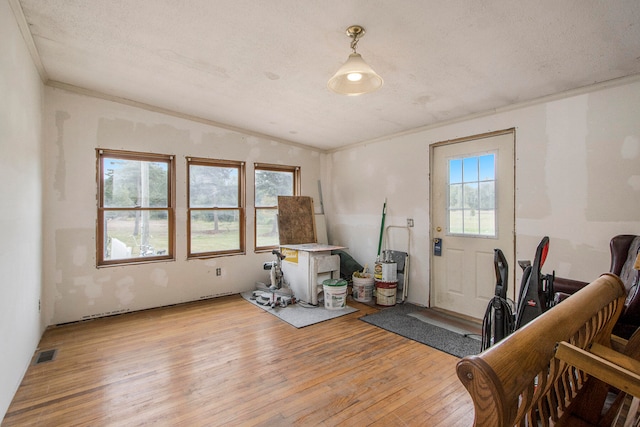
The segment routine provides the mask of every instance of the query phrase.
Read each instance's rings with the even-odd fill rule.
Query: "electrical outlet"
[[[413,227],[414,225],[414,220],[411,218],[407,218],[407,227]]]
[[[216,268],[216,276],[221,276],[222,273],[221,268]]]

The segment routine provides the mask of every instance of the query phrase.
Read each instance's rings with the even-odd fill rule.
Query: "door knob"
[[[439,225],[436,229],[437,232],[441,232],[442,230],[442,229]]]

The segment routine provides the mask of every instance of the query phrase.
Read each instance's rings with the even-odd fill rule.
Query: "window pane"
[[[479,203],[478,187],[479,189],[478,183],[466,183],[463,188],[464,196],[464,234],[478,234],[479,226],[478,201]]]
[[[239,207],[238,197],[239,179],[238,168],[196,165],[189,165],[189,186],[190,197],[189,202],[191,208],[232,207]]]
[[[465,158],[463,161],[463,182],[469,182],[478,181],[478,160],[476,156],[471,158]]]
[[[486,236],[496,236],[495,210],[480,210],[479,220],[480,222],[479,234]]]
[[[489,181],[487,182],[481,182],[479,194],[480,198],[479,209],[495,209],[495,181]]]
[[[279,243],[279,236],[277,218],[277,209],[256,209],[256,247],[264,247],[278,245]]]
[[[164,162],[142,161],[103,157],[103,171],[104,207],[117,207],[121,208],[134,207],[168,207],[168,163]]]
[[[294,191],[293,180],[294,176],[292,172],[283,171],[255,170],[255,207],[270,207],[277,206],[277,196],[293,196],[293,189]]]
[[[474,209],[464,209],[464,216],[463,223],[464,221],[463,230],[463,234],[470,234],[475,235],[479,234],[479,218],[480,216],[478,211]]]
[[[169,240],[168,214],[166,210],[127,210],[123,211],[105,211],[105,228],[104,233],[105,237],[104,260],[113,260],[164,255],[168,254]]]
[[[459,159],[449,160],[449,180],[450,184],[458,183],[462,183],[462,160]]]
[[[464,209],[475,210],[478,208],[479,197],[478,192],[479,187],[478,183],[468,183],[464,185],[463,189]]]
[[[460,209],[463,207],[463,203],[462,184],[456,184],[450,185],[449,192],[449,209]]]
[[[191,211],[190,221],[191,239],[191,254],[234,250],[240,250],[240,210],[198,210],[196,211]]]
[[[479,161],[480,173],[479,180],[482,181],[491,180],[495,180],[495,154],[490,154],[488,155],[484,155],[479,157]]]
[[[461,210],[454,210],[449,212],[449,232],[455,234],[463,234],[463,219],[462,215],[463,211]]]

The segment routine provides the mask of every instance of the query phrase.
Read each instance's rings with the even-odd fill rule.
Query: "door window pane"
[[[462,158],[449,159],[448,200],[448,232],[452,234],[476,236],[496,237],[496,210],[495,153],[481,155]]]
[[[490,154],[488,155],[484,155],[479,157],[479,166],[480,180],[483,181],[495,180],[495,154]]]
[[[473,157],[471,158],[465,158],[463,161],[463,182],[478,182],[478,157]]]
[[[463,208],[463,193],[462,188],[463,188],[462,184],[453,184],[449,186],[449,204],[450,210],[457,210]]]
[[[480,187],[479,196],[480,198],[479,209],[484,210],[493,210],[495,207],[495,181],[486,181],[484,182],[480,182]]]
[[[458,183],[462,183],[462,160],[458,159],[452,159],[449,163],[449,181],[451,184]]]
[[[449,216],[449,232],[453,234],[463,234],[464,230],[463,229],[463,220],[462,216],[463,214],[463,210],[454,210],[450,211]]]

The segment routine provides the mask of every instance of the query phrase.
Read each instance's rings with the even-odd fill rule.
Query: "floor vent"
[[[54,360],[57,354],[57,349],[52,349],[54,350],[49,350],[43,351],[39,353],[38,354],[35,360],[34,365],[36,365],[47,362],[50,362]]]

